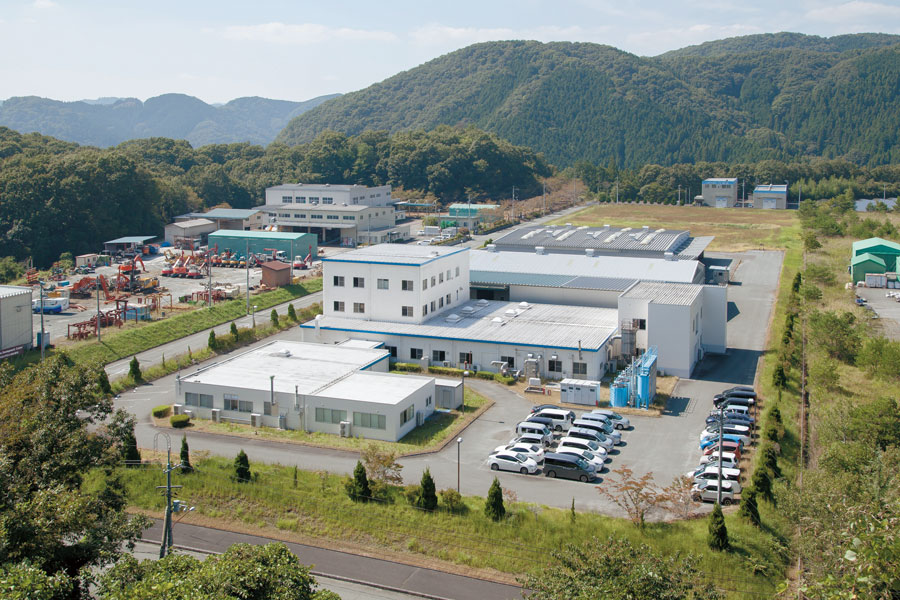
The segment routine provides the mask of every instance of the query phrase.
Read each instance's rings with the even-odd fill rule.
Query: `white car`
[[[709,454],[701,456],[700,463],[702,465],[718,461],[719,455],[718,449]],[[722,457],[725,464],[731,463],[736,467],[738,464],[735,454],[731,452],[723,452]]]
[[[536,472],[538,468],[537,463],[523,454],[504,451],[491,454],[488,459],[488,464],[493,471],[501,470],[518,472],[522,474],[532,474]]]
[[[698,502],[716,502],[718,498],[718,485],[717,481],[706,481],[694,486],[691,491],[692,499]],[[722,505],[727,506],[736,502],[733,486],[735,482],[727,481],[722,481]]]
[[[687,472],[684,476],[694,479],[694,483],[699,483],[700,480],[713,479],[718,479],[718,465],[703,465],[694,470]],[[739,480],[741,471],[738,469],[722,467],[722,475],[723,479],[735,481]]]
[[[589,429],[578,427],[571,427],[567,434],[567,437],[572,437],[594,441],[609,451],[614,445],[613,440],[602,433],[593,429]]]
[[[581,438],[563,437],[559,442],[557,449],[557,452],[561,452],[565,449],[577,449],[590,451],[593,454],[601,457],[605,460],[608,454],[606,448],[598,444],[597,442]]]
[[[576,419],[573,423],[573,427],[593,430],[606,437],[611,439],[613,445],[621,444],[621,433],[613,428],[612,425],[606,422],[594,421],[582,419]]]
[[[609,417],[611,423],[617,430],[629,429],[631,426],[629,419],[613,411],[605,409],[595,409],[588,414],[595,414]],[[585,414],[581,416],[584,418]]]
[[[537,444],[530,444],[522,442],[520,443],[514,443],[496,447],[492,454],[499,452],[505,452],[520,453],[534,460],[539,464],[544,462],[544,452],[541,446]]]
[[[536,445],[545,447],[549,446],[549,442],[545,436],[532,433],[527,433],[517,436],[510,440],[509,444],[525,443],[531,445]]]
[[[595,454],[590,451],[566,446],[567,447],[558,448],[556,453],[572,455],[581,458],[594,467],[597,473],[599,474],[605,462],[605,455]]]
[[[740,465],[736,462],[732,460],[729,460],[726,456],[726,459],[722,461],[723,468],[728,469],[740,469]],[[705,462],[701,461],[698,468],[713,467],[718,467],[719,462],[716,458],[712,460],[708,460]],[[710,458],[708,457],[702,457],[705,458]]]

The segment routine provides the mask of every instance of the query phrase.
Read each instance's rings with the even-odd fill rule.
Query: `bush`
[[[129,365],[129,376],[135,383],[139,383],[143,381],[143,378],[140,363],[135,355]]]
[[[428,372],[434,374],[449,375],[458,377],[462,377],[463,370],[456,368],[446,367],[428,366]],[[470,370],[470,374],[472,373]]]
[[[500,373],[495,373],[493,377],[495,381],[510,386],[516,384],[516,378],[509,376],[505,376]]]
[[[239,341],[239,333],[235,322],[232,322],[230,326],[230,333],[232,337],[232,338],[235,343]]]
[[[489,518],[495,521],[499,521],[504,518],[506,512],[503,501],[502,489],[496,476],[489,490],[484,509],[485,515]]]
[[[235,459],[234,462],[235,480],[239,482],[249,482],[252,477],[248,458],[245,452],[241,449]]]
[[[769,472],[773,478],[777,478],[781,476],[781,472],[777,462],[778,452],[773,444],[765,444],[760,452],[761,458],[761,463]]]
[[[346,490],[351,500],[356,501],[367,502],[371,497],[371,493],[365,469],[361,461],[358,461],[353,474],[353,478],[346,483]]]
[[[724,519],[720,505],[716,503],[708,521],[708,532],[707,541],[708,545],[712,550],[719,551],[723,551],[729,548],[728,534]]]
[[[277,312],[277,310],[273,308],[270,314],[270,320],[273,326],[278,327],[279,325],[279,318]]]
[[[437,507],[438,503],[436,492],[436,487],[433,479],[430,474],[430,470],[426,468],[423,474],[419,488],[419,493],[415,503],[416,507],[430,511],[434,511]]]
[[[181,414],[183,415],[172,415],[170,418],[170,425],[175,428],[183,428],[189,426],[190,422],[190,416]]]
[[[770,501],[775,500],[772,491],[772,480],[767,468],[763,465],[759,464],[754,471],[751,481],[752,486],[757,492],[759,496]]]
[[[743,490],[739,511],[740,516],[755,526],[759,527],[761,523],[756,496],[758,495],[754,487],[750,486]]]
[[[171,405],[160,405],[152,408],[152,413],[153,417],[158,418],[163,418],[169,416],[171,409]]]
[[[287,311],[288,318],[292,321],[297,322],[298,318],[295,310],[293,305],[289,303]]]
[[[420,486],[415,484],[411,484],[403,487],[401,491],[401,495],[405,498],[410,505],[415,506],[416,501],[420,494]]]
[[[781,413],[778,407],[774,406],[769,413],[769,417],[772,421],[778,425],[782,425],[782,418]]]
[[[777,444],[780,438],[780,434],[777,426],[773,424],[769,424],[765,429],[763,437],[767,440]]]
[[[186,439],[186,435],[183,435],[181,447],[180,451],[180,455],[181,473],[184,474],[189,473],[192,469],[190,461],[190,456],[189,447]]]
[[[490,380],[494,380],[495,378],[495,373],[488,371],[480,371],[475,374],[476,377],[483,379]]]
[[[112,394],[112,388],[107,374],[104,368],[101,365],[98,370],[97,383],[100,392],[104,397],[108,396]]]
[[[215,352],[218,348],[219,344],[215,334],[215,330],[210,330],[208,341],[208,347],[210,350]]]
[[[414,363],[407,363],[395,362],[392,368],[395,370],[403,372],[421,372],[422,368],[420,364]]]
[[[463,500],[461,494],[454,489],[449,488],[441,491],[440,494],[441,505],[449,512],[459,514],[466,512],[467,507]]]

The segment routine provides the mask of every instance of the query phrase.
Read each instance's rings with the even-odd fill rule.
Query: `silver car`
[[[590,412],[592,413],[609,417],[611,423],[617,430],[629,429],[631,426],[630,420],[626,417],[608,409],[596,409]]]

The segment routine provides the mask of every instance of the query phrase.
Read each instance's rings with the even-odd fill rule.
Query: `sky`
[[[518,0],[382,1],[195,0],[0,0],[0,97],[35,95],[67,101],[108,96],[145,98],[172,92],[194,95],[207,102],[225,102],[236,97],[253,96],[298,101],[321,95],[354,91],[472,43],[496,40],[580,41],[606,44],[647,57],[705,41],[748,34],[789,31],[825,36],[871,31],[900,34],[900,0]]]

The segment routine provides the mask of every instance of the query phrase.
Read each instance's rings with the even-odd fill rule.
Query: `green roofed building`
[[[886,272],[886,265],[884,260],[879,257],[869,253],[864,253],[851,258],[851,269],[853,282],[864,282],[866,279],[866,275],[870,273],[883,274]]]
[[[246,231],[222,229],[209,234],[208,243],[210,248],[216,246],[219,253],[227,249],[242,255],[246,252],[249,245],[249,252],[253,254],[271,254],[273,249],[283,251],[293,260],[294,257],[304,258],[310,253],[313,259],[318,255],[317,234],[303,233],[262,231]]]
[[[500,208],[500,205],[494,204],[483,204],[455,203],[448,206],[448,218],[444,220],[448,226],[454,225],[467,228],[473,231],[477,229],[477,225],[482,224],[489,220],[494,221],[500,218],[495,211]]]
[[[897,269],[897,260],[900,255],[900,244],[895,242],[876,237],[852,243],[852,256],[855,258],[868,254],[883,260],[883,269],[880,273],[889,272],[895,272]],[[859,281],[862,279],[857,279],[854,274],[854,281]]]

